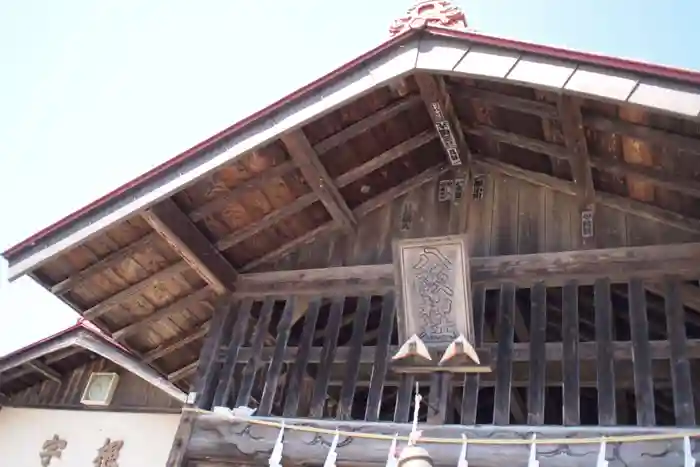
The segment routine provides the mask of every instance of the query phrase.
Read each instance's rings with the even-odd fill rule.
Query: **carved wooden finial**
[[[419,29],[429,26],[439,27],[463,31],[467,29],[467,23],[465,14],[460,8],[455,6],[449,0],[422,0],[417,3],[407,11],[406,15],[395,20],[389,28],[389,32],[392,37],[411,29]]]

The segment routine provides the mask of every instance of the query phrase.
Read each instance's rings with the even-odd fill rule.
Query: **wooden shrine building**
[[[695,426],[700,415],[700,132],[700,73],[536,45],[470,32],[460,8],[438,0],[420,2],[392,26],[389,40],[337,70],[194,147],[5,252],[12,277],[29,275],[190,396],[193,406],[207,411],[216,406],[256,408],[255,416],[328,428],[403,435],[409,431],[415,382],[427,403],[419,411],[424,436],[486,438],[568,438],[647,433],[677,433]],[[186,410],[167,465],[266,464],[278,430]],[[674,466],[682,463],[682,441],[672,440],[608,445],[610,465]],[[323,464],[331,437],[289,430],[285,435],[284,459],[291,464]],[[350,437],[338,444],[338,464],[385,464],[388,442]],[[486,467],[527,461],[527,445],[473,445],[469,449],[469,463]],[[598,445],[538,446],[538,454],[545,465],[594,465]],[[427,446],[436,464],[455,465],[460,446]]]

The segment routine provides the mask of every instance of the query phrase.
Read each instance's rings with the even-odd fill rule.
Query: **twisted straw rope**
[[[599,444],[604,441],[608,443],[626,443],[656,441],[664,441],[682,439],[686,437],[700,437],[700,430],[694,431],[671,433],[666,433],[614,436],[609,436],[593,438],[552,438],[544,439],[538,438],[534,440],[526,439],[486,439],[470,438],[466,441],[471,445],[553,445],[566,444],[570,445]],[[332,435],[338,434],[339,436],[363,439],[392,441],[394,440],[408,442],[409,436],[396,436],[384,434],[353,432],[289,424],[284,423],[284,429],[309,433]],[[275,421],[244,417],[231,416],[232,420],[262,426],[281,429],[283,424]],[[419,437],[420,444],[447,444],[462,445],[465,441],[461,438],[441,438]],[[185,407],[182,412],[186,411],[204,414],[212,414],[213,412],[201,409]]]

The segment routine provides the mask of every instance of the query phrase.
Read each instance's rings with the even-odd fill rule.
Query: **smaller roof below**
[[[141,362],[129,351],[94,325],[81,317],[75,324],[55,334],[33,343],[0,358],[0,397],[6,397],[47,380],[62,384],[75,369],[98,358],[111,362],[158,388],[179,401],[184,402],[186,396],[183,392],[149,367]]]

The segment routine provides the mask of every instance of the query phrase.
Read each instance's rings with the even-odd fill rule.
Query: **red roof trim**
[[[2,255],[7,258],[38,242],[43,238],[90,211],[99,207],[113,198],[138,185],[149,180],[168,168],[187,159],[192,156],[273,112],[292,101],[300,98],[326,83],[351,70],[366,60],[375,56],[394,45],[417,33],[416,29],[398,35],[324,76],[316,80],[244,119],[116,189],[6,250]],[[524,42],[498,37],[431,27],[426,27],[427,32],[435,35],[473,41],[480,44],[513,49],[551,57],[585,62],[594,65],[617,68],[622,70],[646,74],[700,85],[700,72],[657,65],[624,59]]]
[[[450,37],[474,42],[479,44],[518,50],[550,57],[583,62],[593,65],[603,66],[680,81],[687,83],[700,84],[700,72],[681,68],[676,68],[628,59],[612,57],[593,53],[578,51],[531,43],[499,37],[484,35],[476,33],[459,31],[441,28],[428,27],[429,32],[437,36]]]
[[[111,337],[106,334],[93,324],[81,317],[77,321],[76,323],[58,332],[41,339],[0,357],[0,361],[11,357],[29,350],[35,347],[61,337],[69,333],[79,329],[85,330],[105,340],[110,344],[131,355],[133,354],[127,349]]]

